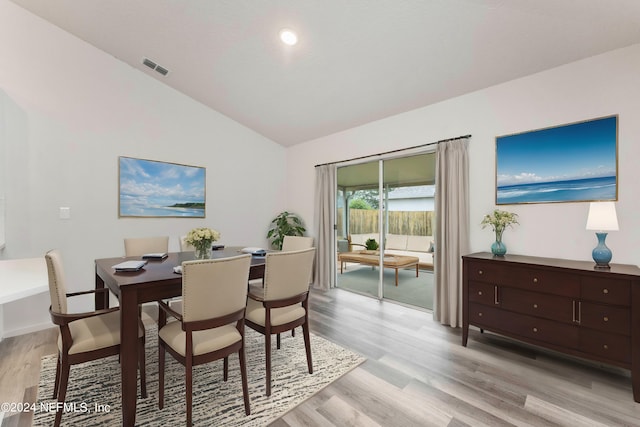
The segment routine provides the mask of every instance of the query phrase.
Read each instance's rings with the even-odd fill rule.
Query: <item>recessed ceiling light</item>
[[[296,33],[289,29],[282,29],[279,34],[281,41],[286,44],[292,46],[296,44],[298,40]]]

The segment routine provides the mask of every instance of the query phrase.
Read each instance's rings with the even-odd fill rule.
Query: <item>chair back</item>
[[[169,236],[160,236],[156,237],[130,238],[124,238],[125,256],[140,256],[149,253],[163,253],[168,252],[168,248]]]
[[[315,248],[309,248],[297,251],[279,252],[273,252],[267,253],[265,261],[266,261],[264,281],[264,297],[265,301],[284,299],[298,295],[308,291],[311,277],[315,253]]]
[[[65,278],[60,251],[56,249],[48,251],[45,255],[46,264],[47,266],[49,290],[51,302],[51,308],[53,312],[61,314],[67,314],[67,303]]]
[[[217,259],[187,261],[182,263],[182,295],[183,299],[182,310],[183,321],[188,322],[211,319],[234,313],[246,307],[248,280],[251,258],[251,254],[244,254],[239,256]]]
[[[296,251],[304,249],[312,248],[314,240],[313,237],[293,236],[285,236],[283,240],[282,251]]]
[[[195,247],[192,245],[186,242],[186,240],[187,236],[185,235],[180,237],[180,250],[183,252],[195,252]]]

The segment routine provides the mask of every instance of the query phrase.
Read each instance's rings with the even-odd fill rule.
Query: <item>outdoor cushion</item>
[[[431,236],[407,236],[407,244],[406,249],[410,251],[429,252],[430,245],[432,238]]]
[[[407,235],[386,234],[386,249],[405,250],[407,249]]]

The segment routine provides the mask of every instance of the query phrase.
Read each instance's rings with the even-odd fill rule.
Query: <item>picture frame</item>
[[[618,114],[605,117],[598,118],[520,133],[496,137],[496,156],[495,195],[496,205],[532,203],[583,202],[600,201],[616,201],[618,197],[618,158],[617,154],[618,132]]]
[[[139,217],[206,218],[206,169],[203,167],[186,165],[175,163],[121,156],[118,160],[119,171],[118,176],[119,201],[118,205],[119,217]]]

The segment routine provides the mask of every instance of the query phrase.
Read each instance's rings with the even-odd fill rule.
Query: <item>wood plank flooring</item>
[[[460,330],[436,324],[429,313],[335,289],[327,293],[313,292],[311,299],[311,328],[314,333],[364,355],[367,361],[271,424],[272,427],[323,426],[626,426],[640,426],[640,404],[633,402],[629,371],[599,365],[543,350],[491,334],[472,330],[467,348],[461,346]],[[35,401],[40,357],[55,352],[56,333],[54,329],[7,339],[0,343],[0,402]],[[5,416],[1,426],[29,426],[32,419],[24,415]]]

